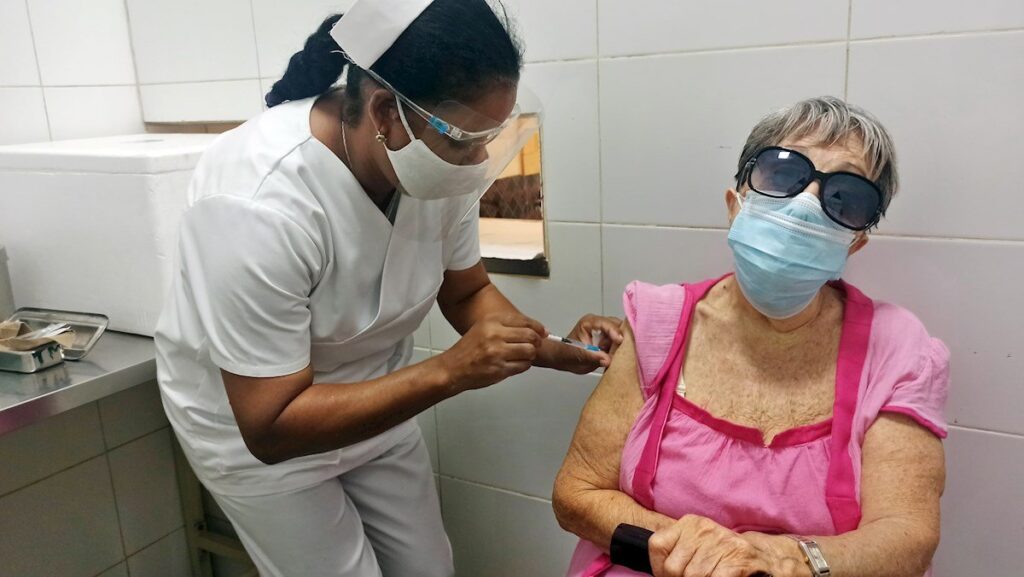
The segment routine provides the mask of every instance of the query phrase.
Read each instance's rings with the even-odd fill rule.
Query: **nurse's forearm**
[[[522,314],[500,291],[496,286],[489,282],[459,301],[445,302],[439,299],[439,305],[442,312],[453,328],[463,335],[477,322],[489,315],[510,313],[517,314]]]
[[[327,383],[311,384],[313,375],[310,367],[293,375],[268,379],[256,379],[224,373],[225,386],[243,438],[252,453],[261,461],[271,464],[301,456],[335,450],[373,437],[413,417],[424,410],[459,392],[440,357],[433,357],[427,360],[373,380],[354,383]]]

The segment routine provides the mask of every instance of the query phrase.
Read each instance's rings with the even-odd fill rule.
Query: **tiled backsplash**
[[[172,436],[163,412],[156,383],[150,382],[4,435],[0,439],[0,560],[0,575],[15,577],[106,577],[131,575],[135,577],[188,577],[190,569],[172,453]]]

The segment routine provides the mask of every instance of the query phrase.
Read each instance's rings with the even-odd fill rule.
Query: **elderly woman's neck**
[[[825,289],[820,290],[813,300],[803,311],[792,317],[784,319],[772,319],[759,312],[744,296],[733,278],[726,287],[742,315],[748,318],[753,322],[780,334],[792,333],[813,323],[821,314],[824,307],[825,297]]]

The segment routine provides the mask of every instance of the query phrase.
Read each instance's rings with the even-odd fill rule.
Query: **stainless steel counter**
[[[86,358],[80,361],[69,361],[34,374],[23,374],[0,372],[0,435],[124,390],[156,378],[155,349],[151,338],[108,331],[100,339]]]

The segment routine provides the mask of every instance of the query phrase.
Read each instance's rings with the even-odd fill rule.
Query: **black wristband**
[[[613,533],[610,548],[610,555],[612,563],[643,573],[653,574],[648,551],[648,540],[653,535],[652,531],[639,527],[627,524],[620,524]]]

